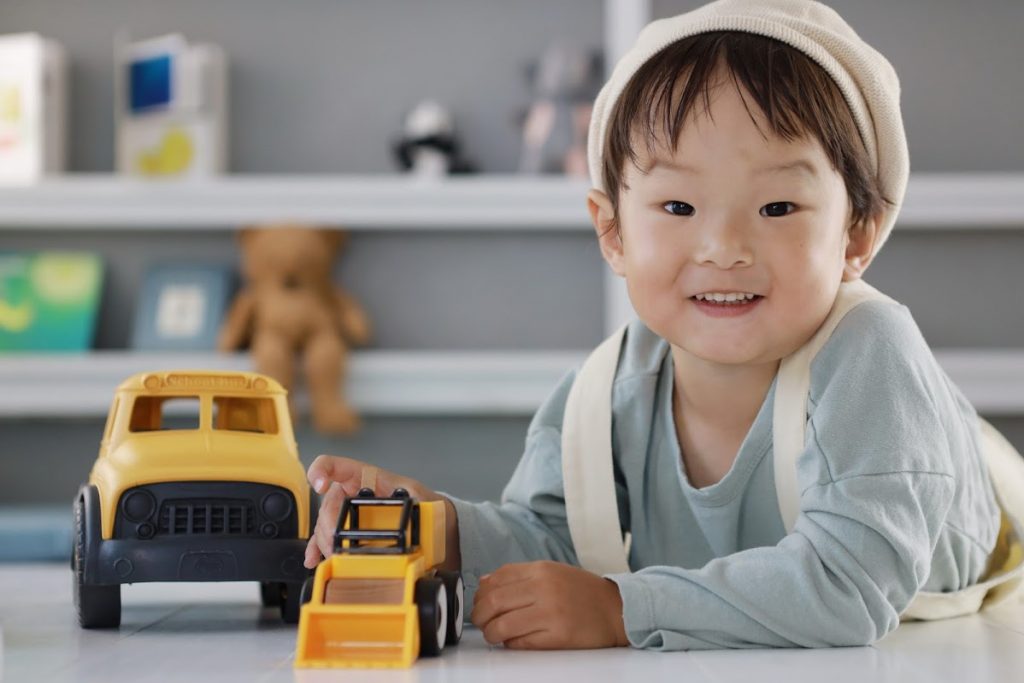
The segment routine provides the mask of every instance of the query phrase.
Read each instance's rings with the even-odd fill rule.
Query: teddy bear
[[[347,232],[299,225],[276,225],[242,229],[239,234],[244,284],[234,299],[220,331],[218,347],[222,352],[237,349],[248,341],[256,370],[275,378],[289,391],[293,388],[298,362],[309,394],[314,428],[326,433],[351,434],[359,428],[359,417],[341,395],[349,346],[366,344],[370,336],[370,324],[364,311],[352,297],[332,282],[332,271],[335,258],[347,240]]]

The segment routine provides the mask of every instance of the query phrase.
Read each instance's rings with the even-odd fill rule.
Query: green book
[[[49,252],[27,253],[0,252],[0,351],[84,351],[92,346],[102,285],[103,264],[98,254],[77,252]]]

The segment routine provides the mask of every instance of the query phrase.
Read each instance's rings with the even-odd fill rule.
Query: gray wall
[[[0,32],[36,30],[65,44],[71,63],[71,171],[104,172],[113,169],[112,43],[119,27],[140,38],[180,29],[189,39],[214,41],[227,49],[231,71],[231,171],[251,173],[382,172],[393,170],[389,149],[405,110],[424,96],[436,96],[453,108],[468,154],[487,172],[512,172],[518,155],[516,117],[530,100],[521,67],[559,35],[580,46],[597,46],[602,38],[602,0],[576,0],[503,2],[479,0],[396,1],[310,0],[288,3],[259,0],[147,2],[135,0],[0,0]],[[602,326],[601,261],[588,232],[499,236],[497,233],[356,233],[336,275],[365,304],[377,327],[377,348],[583,348],[600,340]],[[947,0],[844,0],[833,4],[860,33],[893,61],[903,82],[903,105],[914,171],[1024,171],[1024,138],[1019,131],[1024,102],[1024,51],[1016,37],[1024,23],[1024,6],[1017,0],[989,0],[970,4]],[[1024,232],[897,231],[868,274],[873,283],[910,306],[932,346],[1024,347],[1024,323],[1018,265],[1024,255]],[[354,439],[328,439],[301,427],[297,435],[306,461],[321,452],[343,453],[406,472],[458,495],[495,498],[520,454],[528,419],[372,419]],[[127,342],[140,275],[147,263],[180,255],[234,261],[235,247],[229,232],[145,233],[0,230],[0,248],[82,247],[100,251],[110,264],[98,338],[100,348],[123,348]],[[0,420],[0,502],[68,501],[94,457],[102,425],[99,420]],[[1024,449],[1024,419],[1001,419],[996,424]],[[657,0],[653,9],[659,17],[697,4]]]
[[[72,171],[108,171],[113,169],[113,47],[116,31],[126,29],[135,40],[180,31],[192,42],[215,42],[227,51],[230,73],[231,171],[253,173],[378,172],[395,170],[389,150],[406,110],[427,96],[449,105],[464,138],[464,150],[487,172],[513,171],[517,163],[518,113],[528,105],[530,95],[522,67],[553,40],[561,38],[580,46],[601,47],[603,3],[599,0],[504,2],[497,0],[299,0],[295,2],[267,0],[1,0],[0,32],[37,31],[64,44],[72,64],[71,106],[74,113],[70,165]]]
[[[523,67],[551,41],[562,39],[580,47],[599,48],[602,38],[602,3],[597,0],[560,0],[556,3],[461,0],[404,1],[308,0],[289,4],[267,0],[144,2],[137,0],[0,0],[0,32],[37,31],[64,44],[71,64],[70,171],[103,173],[113,169],[113,40],[119,28],[139,39],[179,30],[191,41],[214,41],[227,51],[230,73],[230,171],[246,173],[371,173],[396,171],[390,151],[406,110],[422,98],[438,98],[452,110],[466,155],[485,172],[512,172],[518,161],[518,119],[530,100]],[[600,339],[602,327],[600,255],[587,234],[413,233],[356,233],[338,266],[337,277],[367,307],[375,326],[375,347],[416,349],[583,348]],[[300,425],[296,435],[305,461],[322,452],[344,453],[404,472],[459,495],[496,498],[521,452],[528,418],[420,419],[371,419],[355,439],[325,438]],[[236,247],[228,232],[149,233],[0,231],[0,248],[84,248],[98,250],[109,264],[97,340],[99,348],[122,348],[127,344],[141,274],[149,262],[181,257],[236,261]],[[68,501],[96,453],[102,421],[52,419],[17,422],[0,418],[0,502]]]
[[[336,264],[335,279],[358,299],[368,312],[374,327],[374,349],[581,349],[601,339],[602,327],[602,262],[597,244],[590,232],[542,231],[515,234],[506,232],[380,231],[355,233]],[[222,230],[181,232],[133,231],[3,230],[0,234],[0,244],[4,249],[68,248],[89,250],[101,254],[107,266],[96,345],[100,349],[125,348],[129,343],[139,290],[144,273],[153,263],[206,261],[238,264],[238,247],[230,232]]]
[[[1019,171],[1024,169],[1024,135],[1020,134],[1024,104],[1024,48],[1019,37],[1024,26],[1024,2],[1016,0],[832,0],[825,3],[836,10],[858,34],[891,62],[901,79],[902,107],[911,155],[912,171]],[[689,10],[703,3],[686,0],[652,0],[652,14],[658,18]]]

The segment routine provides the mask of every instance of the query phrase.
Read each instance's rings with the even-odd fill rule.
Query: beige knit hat
[[[899,105],[900,86],[895,70],[883,56],[859,38],[850,26],[831,8],[810,0],[718,0],[687,13],[652,22],[642,30],[636,43],[620,60],[595,100],[588,138],[588,160],[592,185],[603,192],[602,161],[609,119],[616,101],[632,76],[648,59],[675,41],[698,34],[726,30],[745,32],[777,39],[801,51],[822,67],[838,85],[848,104],[867,149],[870,161],[876,173],[882,195],[894,204],[884,214],[874,252],[879,250],[891,231],[903,200],[909,173],[909,156]]]

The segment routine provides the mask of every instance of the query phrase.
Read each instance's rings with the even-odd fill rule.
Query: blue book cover
[[[140,350],[215,350],[220,326],[226,313],[233,287],[233,269],[226,264],[162,264],[152,267],[146,274],[137,305],[131,347]]]

